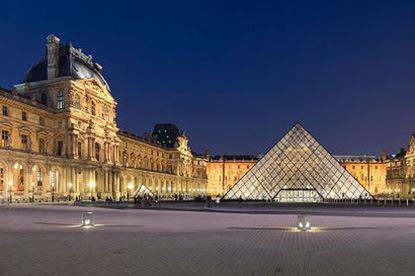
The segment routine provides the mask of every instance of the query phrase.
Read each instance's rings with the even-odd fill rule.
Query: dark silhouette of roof
[[[100,72],[102,68],[99,68],[99,65],[92,63],[92,57],[84,54],[81,49],[75,49],[70,42],[66,45],[59,47],[59,64],[58,77],[72,76],[75,79],[95,79],[99,81],[110,91],[109,85]],[[47,62],[45,56],[45,59],[33,66],[26,74],[24,81],[28,83],[38,81],[47,80]]]

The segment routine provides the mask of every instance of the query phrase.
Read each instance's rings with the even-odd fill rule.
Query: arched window
[[[47,105],[47,95],[46,93],[42,93],[41,95],[40,102],[42,105]]]
[[[63,109],[64,107],[64,96],[62,91],[59,91],[57,97],[57,109]]]
[[[99,161],[100,151],[100,145],[99,143],[95,143],[95,156],[97,161]]]
[[[96,110],[95,103],[93,100],[91,103],[91,114],[95,116],[96,114]]]
[[[77,93],[75,96],[75,108],[79,109],[80,111],[81,109],[81,104],[80,97]]]

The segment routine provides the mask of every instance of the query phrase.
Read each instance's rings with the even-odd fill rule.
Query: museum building
[[[116,122],[116,103],[109,85],[103,76],[103,67],[92,60],[92,56],[87,55],[70,43],[62,45],[56,36],[50,34],[47,38],[45,59],[35,65],[28,71],[22,84],[15,85],[12,90],[0,89],[0,103],[2,110],[0,121],[1,138],[0,151],[0,193],[3,198],[9,198],[15,201],[25,201],[30,198],[36,201],[42,201],[79,196],[86,198],[91,196],[102,198],[109,196],[116,198],[132,196],[136,190],[143,185],[160,195],[168,197],[174,194],[192,195],[206,193],[207,183],[206,164],[208,160],[205,155],[199,155],[191,151],[188,145],[188,137],[173,124],[158,124],[150,134],[142,137],[120,130]],[[165,140],[169,133],[174,134],[174,139]]]

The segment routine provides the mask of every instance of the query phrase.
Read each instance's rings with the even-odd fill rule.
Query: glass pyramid
[[[285,202],[317,202],[330,199],[355,199],[360,197],[365,198],[371,198],[370,193],[344,168],[340,164],[313,136],[298,123],[280,140],[224,195],[224,199],[237,199],[241,197],[246,200],[271,200]]]

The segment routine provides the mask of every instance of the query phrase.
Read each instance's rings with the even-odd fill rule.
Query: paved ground
[[[346,217],[326,214],[312,216],[312,225],[319,227],[308,233],[297,232],[290,228],[296,224],[296,216],[289,214],[266,214],[128,209],[123,210],[55,205],[18,205],[9,210],[0,208],[0,275],[181,275],[414,275],[415,235],[415,218],[395,216],[412,210],[383,208],[382,212],[390,213],[389,217],[353,216],[356,210],[351,210]],[[92,209],[98,226],[87,229],[79,227],[81,212]]]

